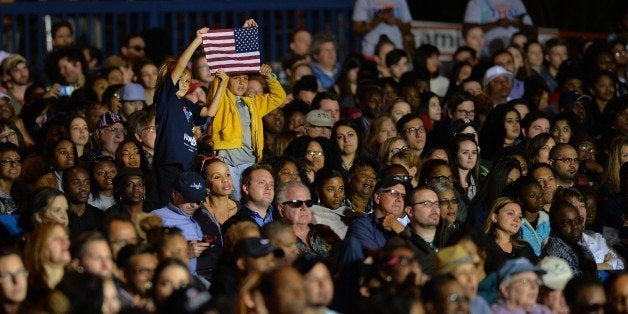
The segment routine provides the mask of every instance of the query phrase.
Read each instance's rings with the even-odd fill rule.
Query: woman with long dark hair
[[[521,127],[519,114],[516,109],[509,105],[501,105],[492,109],[489,113],[479,133],[479,141],[482,147],[481,156],[484,162],[490,164],[499,150],[504,147],[516,145],[521,133]]]
[[[549,153],[556,143],[552,135],[548,133],[542,133],[537,135],[533,138],[528,141],[525,148],[526,155],[528,156],[528,164],[532,165],[539,163],[549,163]]]
[[[453,171],[454,177],[463,189],[464,193],[468,199],[472,199],[476,194],[478,189],[480,168],[478,163],[479,149],[474,135],[462,133],[455,136],[454,137],[450,146],[450,152],[451,156],[450,161]]]
[[[440,52],[437,47],[429,44],[423,44],[416,49],[413,62],[414,66],[414,71],[418,74],[428,74],[430,78],[430,90],[441,97],[445,96],[447,90],[450,83],[448,79],[440,75],[440,63],[439,59]]]
[[[488,215],[490,206],[495,200],[501,196],[506,185],[515,181],[521,176],[521,170],[520,163],[515,159],[510,157],[506,157],[500,159],[494,163],[490,170],[487,178],[485,179],[477,193],[471,202],[471,207],[466,222],[467,226],[480,228],[484,223]]]
[[[441,101],[439,96],[432,92],[423,92],[420,97],[421,101],[420,101],[418,113],[428,118],[422,120],[429,120],[429,123],[426,123],[426,128],[427,132],[431,131],[436,125],[436,124],[440,122],[442,118],[442,108]]]
[[[332,129],[331,139],[340,153],[340,157],[342,161],[341,167],[335,167],[346,177],[350,168],[352,167],[354,160],[355,160],[363,155],[363,145],[354,123],[348,120],[343,119],[335,123]]]
[[[336,147],[329,139],[322,137],[313,138],[308,136],[301,136],[292,141],[285,150],[284,154],[290,155],[296,158],[304,158],[311,161],[314,165],[315,171],[319,170],[325,166],[337,168],[341,164],[340,155]]]

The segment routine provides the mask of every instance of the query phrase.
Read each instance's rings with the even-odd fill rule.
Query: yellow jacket
[[[236,96],[226,88],[224,93],[221,98],[213,122],[213,132],[211,137],[214,144],[214,150],[235,149],[243,147],[243,139],[242,124],[236,104]],[[270,93],[252,97],[242,96],[241,98],[248,107],[251,117],[251,126],[252,146],[254,155],[259,159],[261,158],[264,146],[262,117],[280,106],[286,98],[286,94],[278,80],[274,76],[267,81]],[[216,94],[219,80],[213,80],[212,92],[213,97],[220,96]]]

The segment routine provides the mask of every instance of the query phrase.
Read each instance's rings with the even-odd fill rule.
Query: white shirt
[[[357,0],[354,7],[352,20],[356,22],[369,22],[375,17],[376,13],[383,9],[392,9],[393,16],[405,23],[409,23],[412,19],[409,8],[405,0]],[[362,43],[362,53],[366,55],[373,55],[375,46],[379,40],[381,35],[386,35],[392,41],[396,48],[403,49],[403,37],[398,25],[392,25],[382,22],[365,34]]]
[[[613,249],[609,247],[605,239],[600,233],[596,233],[588,230],[583,233],[582,237],[582,241],[587,248],[593,253],[596,263],[605,263],[610,264],[613,270],[619,270],[624,269],[624,262]],[[609,252],[613,257],[608,261],[605,262],[605,257]]]

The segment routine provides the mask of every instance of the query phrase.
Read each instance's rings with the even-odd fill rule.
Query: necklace
[[[234,215],[237,210],[237,203],[232,206],[225,206],[226,208],[226,216],[224,220],[220,223],[223,223],[232,216],[232,210]],[[213,207],[211,202],[207,202],[207,210],[212,213],[216,220],[217,220],[221,221],[218,216],[218,209]]]

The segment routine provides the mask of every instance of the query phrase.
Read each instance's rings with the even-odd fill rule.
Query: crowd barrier
[[[354,0],[323,0],[309,1],[287,0],[235,0],[231,1],[215,0],[204,1],[188,0],[186,1],[102,1],[28,2],[4,3],[0,4],[0,49],[10,52],[19,52],[31,58],[41,58],[51,47],[50,27],[55,21],[68,20],[73,24],[77,41],[90,44],[100,48],[106,56],[119,52],[120,42],[127,34],[147,32],[153,39],[157,38],[159,47],[174,55],[180,53],[193,37],[197,29],[206,26],[212,28],[229,28],[241,26],[247,18],[255,18],[261,28],[262,59],[278,61],[288,50],[289,42],[294,31],[302,28],[315,32],[324,31],[334,34],[340,44],[340,53],[351,52],[356,46],[350,28]]]
[[[146,33],[163,53],[177,55],[185,48],[198,28],[205,26],[212,28],[227,28],[240,26],[248,17],[257,20],[262,30],[260,39],[263,60],[277,62],[287,53],[291,36],[297,29],[306,29],[312,32],[328,32],[334,34],[339,43],[339,55],[357,51],[360,47],[359,38],[351,34],[351,16],[355,0],[322,0],[310,1],[288,0],[185,0],[129,1],[105,0],[101,1],[25,2],[0,3],[0,50],[22,53],[33,60],[40,58],[51,49],[50,27],[55,21],[68,20],[73,24],[78,41],[98,47],[107,55],[118,53],[121,39],[132,33]],[[461,23],[450,23],[423,21],[412,21],[412,29],[417,45],[428,42],[440,48],[443,61],[447,61],[458,46],[462,44]],[[550,37],[582,38],[603,39],[607,34],[570,32],[547,28],[539,28],[539,38],[541,42]]]

